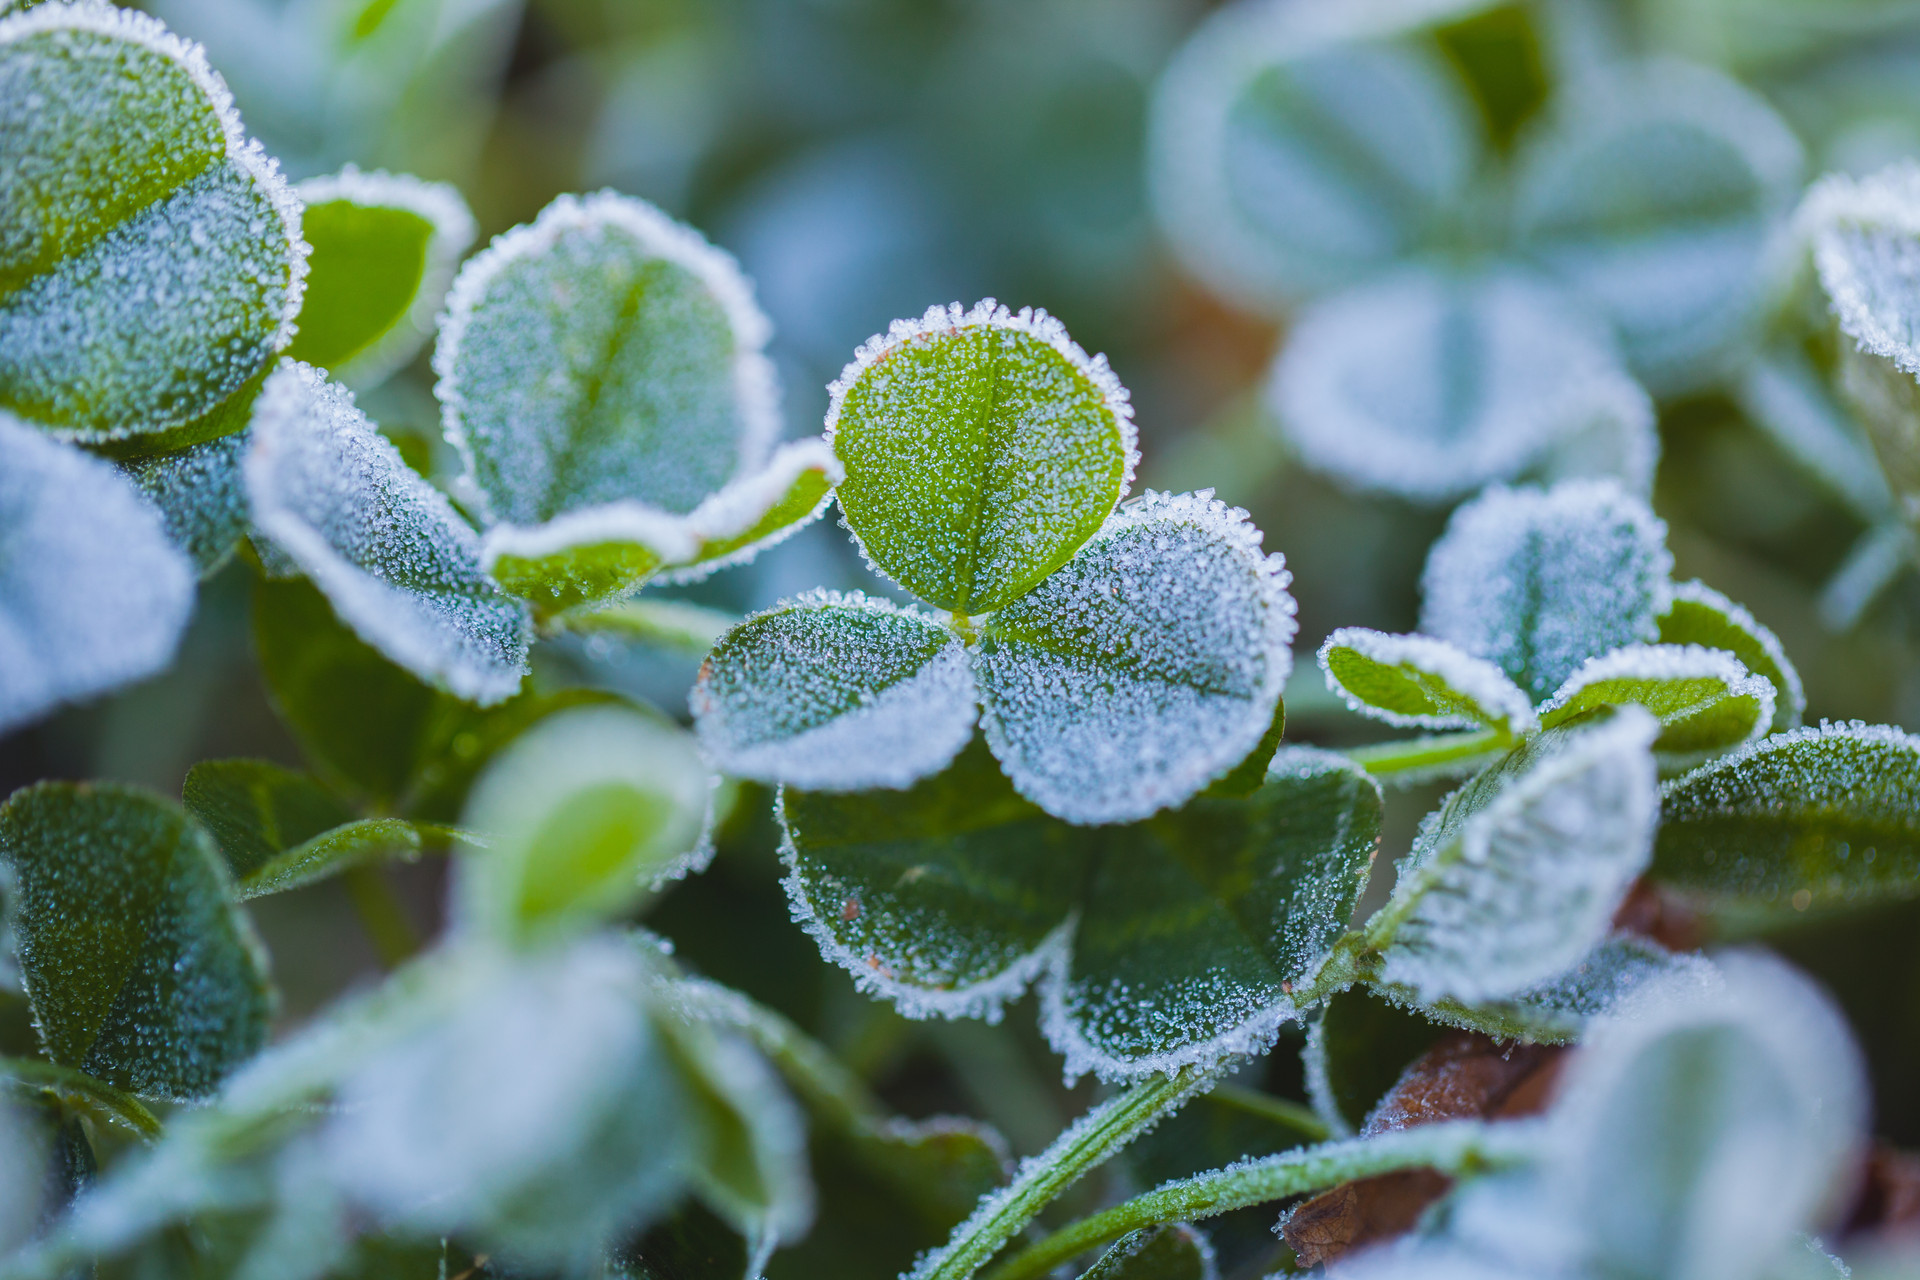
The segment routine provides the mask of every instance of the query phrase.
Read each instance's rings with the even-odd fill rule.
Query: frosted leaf
[[[1601,706],[1637,705],[1651,712],[1662,728],[1653,748],[1661,754],[1679,757],[1726,750],[1765,735],[1774,717],[1775,689],[1767,679],[1750,675],[1744,665],[1726,651],[1693,645],[1629,645],[1586,661],[1540,708],[1540,724],[1547,728],[1567,724]]]
[[[1798,229],[1809,244],[1819,279],[1841,328],[1863,351],[1888,360],[1910,375],[1920,376],[1920,167],[1909,160],[1860,179],[1837,173],[1820,179],[1808,193],[1797,216]]]
[[[1392,899],[1367,925],[1368,943],[1382,950],[1380,980],[1407,989],[1423,1003],[1446,997],[1468,1004],[1504,998],[1552,978],[1572,966],[1606,935],[1613,912],[1649,857],[1659,805],[1654,764],[1649,749],[1659,729],[1649,713],[1630,705],[1597,722],[1545,732],[1455,792],[1425,823],[1401,870]]]
[[[1423,245],[1461,202],[1481,160],[1482,133],[1470,96],[1449,64],[1427,45],[1365,42],[1365,36],[1391,34],[1392,22],[1368,22],[1361,11],[1382,6],[1241,4],[1225,9],[1204,24],[1170,64],[1156,91],[1149,123],[1149,188],[1158,216],[1186,264],[1218,293],[1259,310],[1276,311],[1374,270]]]
[[[407,363],[427,341],[460,259],[475,239],[477,227],[455,188],[401,174],[362,172],[350,165],[337,174],[307,179],[297,189],[304,206],[300,228],[313,253],[297,334],[287,356],[327,369],[336,379],[356,388],[373,386]]]
[[[447,501],[411,468],[355,407],[351,394],[306,365],[289,363],[271,376],[254,408],[251,445],[243,467],[254,523],[320,587],[336,611],[362,638],[399,666],[472,702],[488,705],[512,696],[524,674],[531,629],[525,606],[503,594],[479,567],[479,539]]]
[[[672,584],[698,581],[724,567],[750,562],[762,551],[785,540],[824,513],[833,489],[845,476],[828,443],[820,438],[787,442],[776,449],[761,470],[742,476],[706,499],[686,519],[698,545],[687,563],[670,566],[661,579]]]
[[[1057,817],[1088,824],[1130,821],[1181,803],[1240,763],[1267,732],[1290,667],[1295,608],[1282,556],[1261,554],[1261,536],[1242,511],[1219,502],[1208,491],[1172,496],[1151,491],[1118,510],[1072,561],[989,619],[973,661],[984,699],[984,735],[1018,790]]]
[[[1498,266],[1468,275],[1424,267],[1407,268],[1323,300],[1297,318],[1273,372],[1267,396],[1280,426],[1307,464],[1352,486],[1432,502],[1460,498],[1495,480],[1512,480],[1534,466],[1552,466],[1567,474],[1597,465],[1618,464],[1630,485],[1651,480],[1651,460],[1638,456],[1653,427],[1653,405],[1620,365],[1609,334],[1585,315],[1578,301],[1521,271]],[[1581,456],[1549,457],[1562,444],[1585,451]]]
[[[1470,1005],[1446,998],[1421,1007],[1435,1021],[1504,1040],[1519,1040],[1531,1043],[1572,1043],[1579,1039],[1595,1018],[1611,1014],[1653,982],[1669,985],[1689,979],[1704,990],[1717,980],[1712,963],[1699,955],[1671,953],[1641,937],[1618,934],[1603,941],[1567,971],[1507,999]]]
[[[933,605],[965,614],[990,612],[1019,597],[1068,560],[1100,528],[1129,486],[1138,456],[1130,400],[1102,355],[1090,359],[1054,317],[1028,308],[1013,314],[988,298],[971,309],[932,307],[918,321],[900,320],[862,345],[830,389],[827,435],[847,474],[837,493],[845,521],[874,567]]]
[[[780,807],[792,907],[828,959],[848,969],[862,988],[888,997],[908,1016],[993,1017],[1043,971],[1043,1027],[1071,1075],[1134,1076],[1261,1050],[1296,1012],[1288,992],[1316,972],[1352,913],[1378,836],[1381,802],[1372,780],[1341,757],[1302,748],[1279,753],[1263,787],[1246,800],[1198,799],[1181,811],[1133,826],[1084,828],[1053,820],[1017,796],[977,739],[948,770],[906,792],[836,795],[785,790]]]
[[[1613,319],[1633,370],[1659,396],[1694,388],[1725,369],[1731,352],[1751,335],[1762,298],[1762,258],[1799,188],[1802,157],[1798,141],[1765,101],[1718,73],[1674,61],[1655,59],[1617,65],[1570,86],[1520,148],[1515,177],[1515,227],[1527,252]]]
[[[1652,874],[1713,910],[1748,909],[1767,916],[1911,897],[1920,883],[1920,739],[1893,728],[1852,722],[1774,735],[1666,784]]]
[[[1672,585],[1668,609],[1657,619],[1661,644],[1699,645],[1732,653],[1753,675],[1766,679],[1775,690],[1775,710],[1770,728],[1775,732],[1798,727],[1805,707],[1805,695],[1798,671],[1787,657],[1777,637],[1745,609],[1699,581]]]
[[[945,767],[973,736],[976,710],[974,678],[960,640],[928,617],[862,596],[817,591],[744,621],[721,638],[703,665],[689,698],[702,748],[717,769],[732,775],[813,790],[854,791],[878,787],[902,788]]]
[[[226,89],[199,51],[144,15],[102,5],[50,3],[0,19],[0,147],[9,160],[0,180],[0,406],[77,438],[93,440],[187,428],[244,387],[288,342],[299,305],[307,251],[299,235],[299,206],[270,159],[245,136]]]
[[[264,952],[236,905],[221,857],[204,831],[179,809],[143,791],[113,784],[42,783],[16,793],[0,810],[0,863],[11,876],[9,902],[22,970],[43,1046],[51,1059],[143,1095],[182,1099],[207,1094],[264,1042],[271,1002]]]
[[[1517,737],[1536,731],[1539,724],[1529,699],[1499,668],[1442,641],[1419,635],[1392,635],[1354,626],[1332,632],[1317,653],[1329,690],[1341,696],[1352,710],[1400,727],[1445,728],[1492,728]]]
[[[159,512],[168,537],[189,557],[204,578],[225,564],[248,529],[248,511],[240,467],[250,439],[244,430],[172,452],[148,456],[123,463],[122,468]]]
[[[464,265],[449,298],[434,358],[446,433],[461,450],[489,522],[529,527],[610,504],[632,503],[673,515],[686,515],[733,478],[760,469],[779,429],[773,370],[763,351],[770,330],[734,260],[645,202],[607,192],[585,198],[560,196],[532,224],[509,231]]]
[[[168,542],[159,517],[112,467],[0,412],[0,541],[7,553],[0,557],[0,732],[35,719],[61,703],[83,699],[158,672],[170,662],[194,604],[192,567]]]
[[[1672,559],[1665,546],[1665,527],[1643,503],[1606,481],[1565,481],[1549,490],[1495,488],[1457,509],[1430,553],[1422,579],[1423,603],[1420,630],[1496,664],[1534,699],[1545,699],[1586,660],[1627,644],[1657,639],[1657,618],[1667,606]]]
[[[583,930],[629,911],[658,876],[694,852],[708,804],[707,776],[690,735],[671,723],[616,706],[572,708],[547,717],[514,740],[487,767],[472,788],[462,822],[485,842],[484,849],[469,852],[457,865],[454,898],[457,929],[509,944]]]
[[[1134,1231],[1113,1244],[1090,1268],[1081,1274],[1080,1280],[1218,1280],[1219,1273],[1213,1248],[1206,1235],[1188,1224],[1177,1223]]]

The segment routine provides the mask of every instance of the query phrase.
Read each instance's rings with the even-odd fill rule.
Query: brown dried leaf
[[[1427,1207],[1450,1189],[1451,1179],[1431,1169],[1411,1169],[1348,1182],[1300,1205],[1282,1227],[1282,1235],[1304,1267],[1315,1267],[1337,1259],[1353,1249],[1397,1236],[1412,1228]]]

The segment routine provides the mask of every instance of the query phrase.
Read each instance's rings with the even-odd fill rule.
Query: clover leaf
[[[0,120],[0,143],[12,173],[0,207],[0,406],[79,440],[132,437],[186,444],[239,427],[218,412],[224,402],[245,392],[293,336],[307,253],[299,232],[299,203],[257,144],[247,140],[224,83],[208,68],[203,53],[144,15],[101,5],[50,3],[0,19],[0,72],[12,101],[37,103]]]
[[[447,435],[459,448],[484,523],[483,566],[546,616],[630,592],[662,573],[683,581],[748,558],[819,514],[840,472],[819,440],[773,446],[779,422],[772,368],[763,351],[770,330],[734,260],[644,202],[604,192],[585,200],[563,195],[531,224],[504,235],[461,268],[443,317],[434,360]]]
[[[1278,753],[1261,788],[1244,800],[1203,798],[1133,826],[1076,827],[1050,817],[1017,794],[978,739],[946,771],[907,790],[842,795],[785,788],[779,801],[793,909],[830,958],[910,1015],[990,1016],[1038,978],[1048,1040],[1067,1057],[1067,1073],[1134,1076],[1256,1049],[1297,1013],[1289,993],[1315,976],[1356,903],[1379,831],[1381,803],[1376,785],[1340,757],[1300,747]]]

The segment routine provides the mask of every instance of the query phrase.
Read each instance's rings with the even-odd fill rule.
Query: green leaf
[[[911,1015],[990,1016],[1044,970],[1044,1029],[1071,1074],[1138,1075],[1258,1049],[1295,1010],[1288,993],[1313,976],[1352,912],[1377,838],[1381,801],[1370,779],[1338,757],[1302,748],[1280,752],[1263,787],[1247,800],[1202,799],[1144,824],[1080,829],[1048,817],[1016,795],[977,740],[947,771],[908,790],[843,796],[787,790],[780,801],[793,908],[828,957]]]
[[[495,757],[473,787],[464,822],[486,845],[458,863],[455,897],[458,928],[499,942],[518,944],[584,930],[630,909],[651,884],[681,873],[700,856],[699,841],[708,800],[708,776],[689,735],[675,726],[622,707],[581,707],[546,717]]]
[[[0,121],[0,144],[14,175],[0,208],[0,406],[77,438],[93,440],[168,432],[196,422],[249,382],[288,342],[299,305],[306,250],[298,232],[298,204],[271,160],[246,138],[224,85],[208,68],[203,53],[143,15],[102,6],[49,4],[0,20],[0,73],[14,102],[37,104]]]
[[[157,673],[171,661],[194,604],[192,568],[169,543],[154,511],[111,465],[55,440],[0,411],[0,670],[0,733],[37,718],[61,703],[80,700]]]
[[[17,793],[0,810],[0,858],[14,879],[10,905],[22,969],[44,1045],[51,1059],[142,1095],[179,1098],[206,1095],[264,1042],[271,1002],[264,955],[244,915],[235,907],[223,862],[209,837],[181,810],[144,792],[110,784],[43,783]]]
[[[1710,985],[1713,972],[1711,962],[1694,953],[1671,953],[1648,940],[1620,933],[1605,940],[1568,971],[1508,999],[1469,1004],[1446,997],[1423,1006],[1423,1012],[1437,1022],[1477,1032],[1499,1040],[1518,1040],[1530,1043],[1576,1043],[1597,1019],[1628,1007],[1625,1003],[1653,985],[1686,980]]]
[[[1638,705],[1652,713],[1662,728],[1653,748],[1664,755],[1682,757],[1726,750],[1764,735],[1774,716],[1775,696],[1771,682],[1748,674],[1746,668],[1726,651],[1693,646],[1629,645],[1585,662],[1540,709],[1540,723],[1547,729],[1570,723],[1602,706]]]
[[[191,560],[203,579],[224,565],[249,529],[248,510],[240,469],[251,437],[243,430],[171,452],[149,455],[123,463],[122,468],[159,512],[168,536]]]
[[[1423,825],[1412,851],[1402,863],[1392,899],[1366,925],[1366,939],[1381,954],[1378,978],[1421,1004],[1448,997],[1467,1004],[1498,1000],[1555,977],[1580,961],[1606,934],[1617,905],[1648,859],[1659,802],[1650,748],[1658,729],[1648,712],[1628,705],[1606,716],[1543,732],[1455,792]]]
[[[1090,360],[1054,318],[1027,308],[1014,314],[986,299],[971,310],[933,307],[918,321],[899,321],[863,345],[832,387],[827,422],[834,453],[847,470],[837,494],[848,525],[875,567],[929,603],[962,614],[987,613],[1014,601],[1063,564],[1098,531],[1128,487],[1137,455],[1129,398],[1101,356]]]
[[[1260,534],[1244,516],[1203,492],[1175,496],[1151,492],[1117,511],[1084,550],[1035,589],[993,615],[984,628],[974,663],[984,705],[981,727],[1016,789],[1057,817],[1083,824],[1134,821],[1183,802],[1241,763],[1269,731],[1290,666],[1295,610],[1281,556],[1261,554]]]
[[[1180,1223],[1141,1229],[1129,1234],[1114,1244],[1087,1270],[1081,1274],[1081,1280],[1218,1280],[1213,1248],[1206,1236],[1188,1224]]]
[[[783,603],[728,630],[704,663],[689,699],[703,750],[718,769],[732,775],[816,790],[849,791],[879,787],[901,788],[944,768],[971,738],[977,713],[974,681],[965,649],[956,636],[931,618],[863,595],[816,592]]]
[[[29,1059],[0,1058],[0,1079],[53,1096],[68,1110],[88,1115],[98,1124],[115,1126],[143,1140],[157,1139],[162,1133],[161,1123],[138,1099],[85,1073],[52,1063]]]
[[[1658,618],[1659,638],[1662,645],[1698,645],[1731,653],[1753,674],[1771,682],[1775,691],[1775,709],[1770,728],[1775,733],[1799,727],[1806,702],[1801,679],[1776,636],[1739,605],[1699,581],[1673,585],[1669,608]]]
[[[676,599],[642,598],[571,610],[552,621],[568,633],[606,636],[703,659],[728,631],[741,623],[738,615]]]
[[[752,1257],[748,1242],[712,1211],[695,1199],[683,1202],[669,1217],[649,1228],[643,1235],[611,1251],[609,1272],[620,1280],[741,1280],[752,1272]]]
[[[1443,1028],[1421,1013],[1392,1002],[1363,986],[1336,993],[1326,1002],[1318,1018],[1309,1024],[1303,1055],[1307,1084],[1316,1111],[1337,1136],[1349,1136],[1360,1131],[1369,1113],[1398,1080],[1405,1068],[1427,1051],[1443,1033]]]
[[[374,385],[407,363],[426,342],[460,258],[476,237],[475,223],[459,193],[451,186],[383,172],[363,173],[349,164],[341,173],[305,180],[297,190],[304,207],[300,228],[312,251],[306,291],[289,357],[329,370],[335,378],[357,388]]]
[[[1920,892],[1920,740],[1890,727],[1850,723],[1774,735],[1666,785],[1652,873],[1714,912],[1748,911],[1766,916],[1911,897]]]
[[[1360,278],[1430,242],[1462,202],[1480,164],[1483,141],[1473,102],[1456,72],[1431,44],[1384,41],[1397,22],[1375,10],[1320,9],[1309,21],[1293,10],[1245,7],[1222,11],[1202,26],[1161,77],[1149,125],[1149,179],[1156,212],[1186,264],[1221,295],[1263,311],[1283,311],[1302,299]]]
[[[1497,665],[1534,700],[1544,700],[1585,662],[1627,644],[1650,642],[1657,637],[1657,617],[1666,609],[1672,560],[1665,546],[1665,527],[1643,503],[1607,481],[1565,481],[1547,490],[1494,488],[1457,509],[1429,555],[1422,579],[1423,603],[1419,630]]]
[[[204,761],[190,769],[183,785],[183,803],[217,840],[242,899],[298,888],[357,866],[392,857],[411,861],[422,850],[422,832],[411,823],[389,818],[355,820],[352,811],[315,779],[261,760]]]
[[[1668,60],[1625,61],[1572,82],[1521,146],[1516,164],[1514,218],[1524,250],[1612,319],[1636,375],[1658,396],[1693,389],[1713,380],[1751,336],[1763,298],[1763,256],[1799,191],[1802,161],[1800,143],[1764,100],[1717,72]]]
[[[1539,724],[1529,699],[1499,668],[1443,642],[1419,635],[1394,635],[1350,626],[1331,633],[1317,654],[1330,690],[1341,695],[1354,711],[1397,726],[1430,728],[1487,727],[1518,738],[1536,730]]]

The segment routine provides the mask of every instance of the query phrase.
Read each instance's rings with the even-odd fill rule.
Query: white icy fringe
[[[195,577],[190,562],[169,542],[159,515],[112,465],[48,437],[42,430],[0,410],[0,603],[0,733],[29,721],[64,702],[85,698],[158,672],[169,664],[194,607]]]
[[[1566,293],[1520,271],[1505,269],[1465,278],[1417,265],[1329,297],[1298,316],[1272,372],[1266,395],[1281,427],[1308,464],[1353,487],[1437,503],[1541,466],[1564,478],[1587,470],[1616,475],[1627,489],[1647,490],[1658,450],[1652,402],[1622,366],[1610,334]],[[1466,327],[1478,397],[1469,405],[1452,404],[1450,383],[1458,377],[1457,327]]]
[[[209,66],[203,47],[179,37],[150,15],[104,3],[49,3],[0,18],[0,47],[42,32],[84,31],[135,44],[159,54],[178,65],[209,100],[224,134],[227,158],[264,192],[278,217],[287,242],[289,279],[286,298],[272,345],[273,351],[283,350],[292,339],[303,298],[310,249],[301,235],[302,201],[281,174],[277,162],[255,141],[248,138],[226,82]]]
[[[1352,710],[1398,727],[1421,728],[1479,727],[1486,724],[1503,725],[1515,735],[1528,735],[1538,729],[1538,720],[1526,695],[1497,667],[1446,642],[1418,634],[1391,634],[1360,627],[1343,627],[1329,634],[1316,654],[1329,690],[1339,695]],[[1348,648],[1385,667],[1410,667],[1439,681],[1485,710],[1485,720],[1463,715],[1406,714],[1374,706],[1346,689],[1331,670],[1330,656],[1336,648]]]
[[[848,792],[872,789],[902,789],[945,768],[971,740],[977,715],[977,689],[967,655],[958,638],[916,609],[865,595],[818,589],[784,601],[746,619],[728,633],[732,637],[759,620],[778,618],[799,624],[803,615],[842,610],[911,619],[945,638],[941,649],[915,673],[877,690],[867,690],[860,705],[821,724],[784,736],[753,733],[760,726],[733,722],[760,713],[764,724],[790,709],[782,654],[757,662],[747,675],[763,701],[758,707],[725,702],[713,690],[716,658],[708,657],[688,697],[702,752],[715,769],[728,775],[815,791]],[[833,659],[837,674],[859,668],[863,657],[856,646]]]
[[[1856,743],[1865,746],[1884,746],[1906,753],[1909,769],[1920,774],[1920,738],[1889,725],[1870,724],[1858,720],[1839,722],[1823,721],[1817,726],[1806,726],[1753,741],[1663,785],[1662,798],[1670,817],[1690,816],[1694,812],[1732,811],[1778,812],[1778,800],[1769,792],[1763,797],[1742,799],[1740,794],[1756,788],[1739,786],[1749,764],[1758,760],[1800,755],[1803,749]],[[1804,768],[1795,776],[1794,801],[1812,807],[1839,805],[1861,798],[1885,782],[1850,769],[1833,767],[1833,762],[1817,761],[1826,767]]]
[[[477,236],[477,225],[456,187],[383,171],[363,172],[350,163],[337,173],[308,179],[298,184],[297,193],[306,206],[345,201],[360,207],[400,209],[426,220],[431,226],[422,276],[405,319],[330,374],[349,385],[361,388],[375,385],[405,364],[433,334],[436,319],[461,258]]]
[[[1060,355],[1098,390],[1103,406],[1117,422],[1126,458],[1119,496],[1124,498],[1132,484],[1139,459],[1137,435],[1129,393],[1112,370],[1104,353],[1090,357],[1068,334],[1064,324],[1044,310],[1028,307],[1013,312],[987,297],[966,310],[959,302],[931,307],[918,319],[895,319],[886,333],[870,336],[828,388],[830,398],[823,434],[831,445],[846,394],[867,370],[903,345],[926,345],[976,327],[1014,329],[1039,339]]]
[[[479,539],[443,495],[412,470],[355,406],[351,394],[303,363],[288,362],[268,378],[253,409],[251,446],[242,467],[254,525],[309,576],[352,630],[397,664],[469,701],[488,706],[513,696],[526,672],[532,626],[525,606],[501,593],[481,569]],[[432,582],[433,592],[392,580],[395,571]]]
[[[1914,276],[1920,265],[1920,164],[1905,160],[1861,179],[1833,173],[1813,184],[1796,215],[1796,227],[1810,248],[1818,277],[1841,329],[1865,351],[1889,360],[1906,373],[1920,377],[1920,287]]]
[[[1694,645],[1628,645],[1588,660],[1538,709],[1543,720],[1575,700],[1587,687],[1610,680],[1651,681],[1717,681],[1721,690],[1705,694],[1698,702],[1671,712],[1656,713],[1662,724],[1674,724],[1730,698],[1752,698],[1759,709],[1744,741],[1752,741],[1766,735],[1775,711],[1775,693],[1771,680],[1752,674],[1730,652]]]
[[[515,260],[542,256],[567,234],[612,229],[632,237],[650,254],[684,268],[704,284],[726,314],[735,345],[733,376],[742,425],[737,476],[761,468],[781,429],[775,370],[764,349],[772,334],[771,323],[756,303],[751,285],[732,256],[707,241],[696,229],[675,221],[650,203],[608,190],[584,197],[563,194],[543,209],[533,222],[504,232],[464,264],[454,282],[441,317],[433,362],[445,436],[462,454],[470,478],[474,473],[474,460],[462,419],[466,399],[456,373],[461,347],[474,312],[495,277]]]
[[[1699,580],[1684,582],[1670,587],[1670,601],[1691,603],[1709,608],[1723,617],[1735,628],[1753,639],[1776,669],[1786,687],[1776,689],[1776,714],[1783,709],[1788,713],[1788,727],[1797,728],[1805,707],[1805,693],[1800,675],[1776,635],[1745,608]]]
[[[1448,828],[1444,821],[1459,793],[1425,823],[1382,918],[1389,919],[1409,907],[1385,942],[1381,981],[1410,988],[1424,1003],[1448,996],[1470,1005],[1512,996],[1567,971],[1605,937],[1619,901],[1649,860],[1660,805],[1651,747],[1659,726],[1645,709],[1627,705],[1603,723],[1576,731],[1560,748],[1505,784],[1483,807]]]

